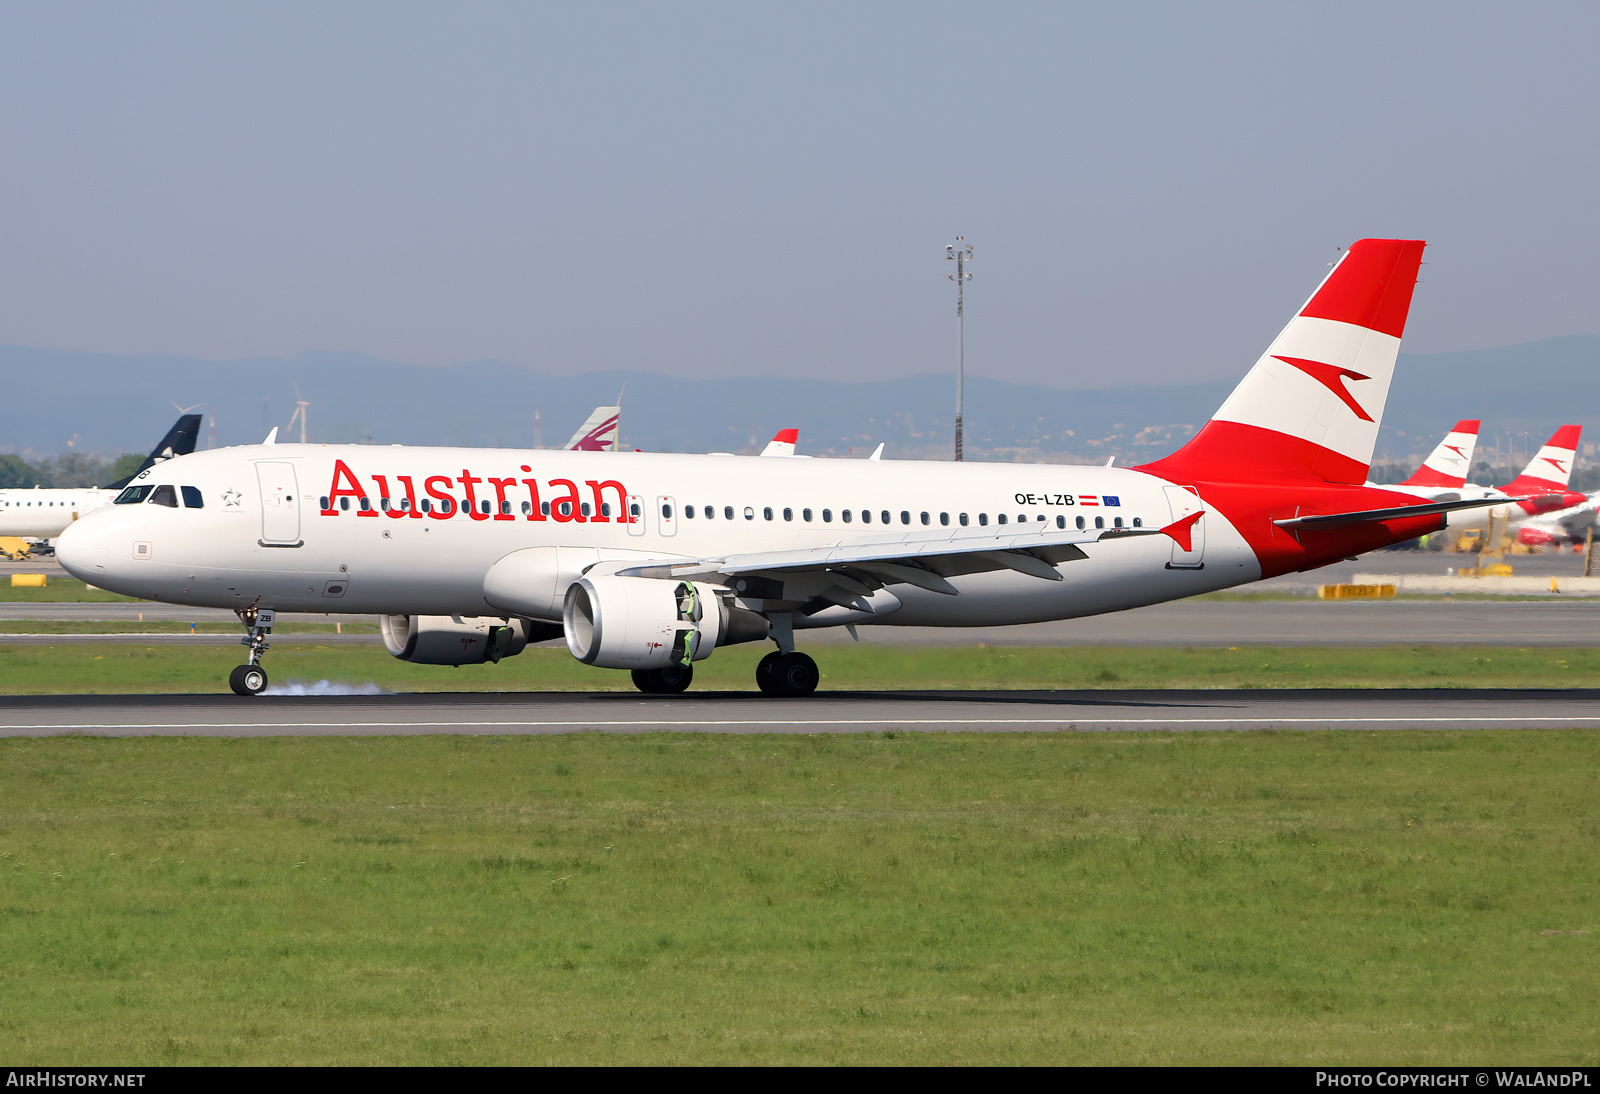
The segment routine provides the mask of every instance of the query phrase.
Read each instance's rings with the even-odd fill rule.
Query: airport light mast
[[[957,237],[956,242],[947,246],[947,260],[956,261],[956,274],[946,275],[957,284],[958,358],[954,443],[954,459],[958,462],[963,461],[964,377],[964,284],[974,276],[967,272],[965,266],[972,261],[972,246],[964,243],[964,237]]]

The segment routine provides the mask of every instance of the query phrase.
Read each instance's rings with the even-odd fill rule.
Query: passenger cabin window
[[[1066,520],[1065,516],[1059,515],[1056,518],[1056,526],[1060,529],[1064,529],[1066,526]]]
[[[783,511],[783,519],[787,522],[793,521],[793,512],[792,508],[785,508]]]
[[[1103,516],[1097,516],[1094,520],[1094,524],[1097,529],[1103,529],[1105,526],[1105,522]]]
[[[950,523],[950,518],[948,512],[940,512],[939,519],[941,526],[948,526]]]
[[[508,515],[512,514],[512,503],[508,500],[503,500],[500,504],[501,515]],[[609,515],[609,503],[603,507]]]
[[[178,504],[176,489],[170,485],[157,486],[150,498],[149,503],[168,507],[177,508]]]
[[[1142,518],[1134,517],[1132,520],[1132,526],[1136,528],[1142,527]]]
[[[341,496],[339,499],[339,507],[341,511],[348,511],[350,507],[350,500],[348,496]]]
[[[542,515],[548,517],[551,511],[549,501],[542,501],[540,504],[540,510]],[[426,506],[426,501],[424,501],[424,506]]]
[[[831,522],[833,518],[832,515],[832,511],[828,509],[822,509],[822,518],[823,522]]]
[[[362,512],[367,512],[371,510],[370,498],[362,497],[359,500],[359,507]]]
[[[1114,527],[1119,528],[1123,528],[1123,518],[1119,517],[1115,517],[1113,521]]]
[[[840,511],[843,522],[848,523],[852,521],[852,511],[848,510]]]
[[[861,521],[864,523],[871,523],[872,519],[872,515],[871,511],[863,510],[861,513]]]
[[[734,519],[734,510],[732,506],[724,506],[724,519],[730,520]]]
[[[672,520],[672,508],[670,504],[663,504],[661,508],[661,515],[664,520]]]
[[[1085,518],[1081,515],[1076,517],[1075,523],[1078,530],[1085,530]]]
[[[696,515],[696,507],[693,505],[689,505],[685,507],[684,514],[686,518],[693,519]]]
[[[806,522],[811,522],[813,518],[813,513],[811,509],[806,508],[802,510],[802,519]]]
[[[959,516],[959,522],[960,526],[968,526],[969,522],[968,514],[962,512]]]
[[[319,498],[320,508],[324,512],[330,509],[330,500],[328,496],[322,496]]]
[[[755,512],[753,507],[747,506],[744,509],[744,516],[746,520],[753,520],[755,517]]]
[[[114,499],[114,504],[134,504],[143,502],[152,491],[153,487],[146,485],[140,485],[127,487]]]
[[[531,517],[532,511],[532,503],[525,500],[521,502],[521,512],[526,517]]]
[[[997,517],[997,523],[1004,526],[1007,522],[1007,516],[1004,514],[999,514]],[[980,520],[981,523],[981,517]]]
[[[978,517],[978,522],[980,526],[987,526],[988,522],[988,517],[986,513],[980,513]]]
[[[768,507],[764,507],[763,514],[765,520],[770,521],[774,519],[774,514],[772,508]]]
[[[885,524],[891,524],[891,513],[888,511],[882,511],[880,514],[881,522]]]
[[[199,489],[191,486],[182,486],[181,492],[185,508],[199,509],[203,507],[203,499]]]
[[[384,512],[389,512],[391,508],[391,502],[389,498],[385,497],[380,499],[379,506],[380,510]]]

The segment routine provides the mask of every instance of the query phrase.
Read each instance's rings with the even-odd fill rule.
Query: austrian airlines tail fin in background
[[[1398,485],[1434,488],[1459,488],[1464,486],[1471,469],[1471,462],[1481,424],[1481,420],[1462,420],[1457,423],[1425,461],[1418,471]]]
[[[1520,494],[1544,494],[1566,491],[1581,438],[1582,425],[1571,424],[1560,427],[1547,444],[1541,448],[1520,476],[1500,489],[1512,496]]]
[[[596,408],[564,447],[569,450],[590,451],[618,451],[620,406],[602,406]]]
[[[104,489],[119,490],[127,486],[132,479],[155,464],[177,456],[190,454],[194,451],[202,418],[200,414],[183,414],[132,474],[107,485]]]
[[[789,428],[779,430],[759,455],[766,457],[776,456],[781,457],[794,456],[798,440],[798,428]]]
[[[1299,479],[1354,485],[1365,483],[1424,248],[1423,241],[1366,239],[1354,243],[1312,296],[1269,347],[1211,420],[1179,451],[1142,469],[1179,481],[1223,481],[1242,482]]]

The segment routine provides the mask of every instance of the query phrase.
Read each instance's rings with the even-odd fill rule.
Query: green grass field
[[[1600,735],[1577,731],[1163,734],[152,739],[53,738],[0,740],[0,1056],[26,1064],[967,1063],[1596,1064]]]
[[[194,624],[172,621],[156,621],[26,620],[0,620],[0,634],[221,634],[242,637],[244,632],[238,623],[203,622]],[[291,623],[279,623],[274,629],[273,634],[379,634],[378,624],[360,622],[342,623]]]
[[[1396,687],[1600,687],[1600,650],[1469,646],[1187,649],[1128,647],[887,647],[862,644],[813,647],[823,673],[822,690],[1007,688],[1014,689]],[[273,682],[373,683],[388,691],[436,691],[633,690],[628,672],[581,666],[562,648],[535,648],[495,665],[448,667],[411,665],[394,659],[379,645],[322,646],[299,642],[277,644],[264,661]],[[240,646],[92,643],[25,645],[0,643],[0,694],[224,692],[228,671],[244,658]],[[754,666],[771,644],[757,643],[722,650],[696,666],[694,689],[754,691]]]
[[[0,578],[0,602],[137,602],[134,598],[90,588],[82,581],[66,577],[59,577],[51,574],[45,587],[19,587],[10,585],[8,578]]]

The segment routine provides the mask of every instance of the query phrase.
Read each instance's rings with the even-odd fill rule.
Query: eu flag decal
[[[1102,495],[1101,500],[1103,505],[1120,507],[1120,496]]]

